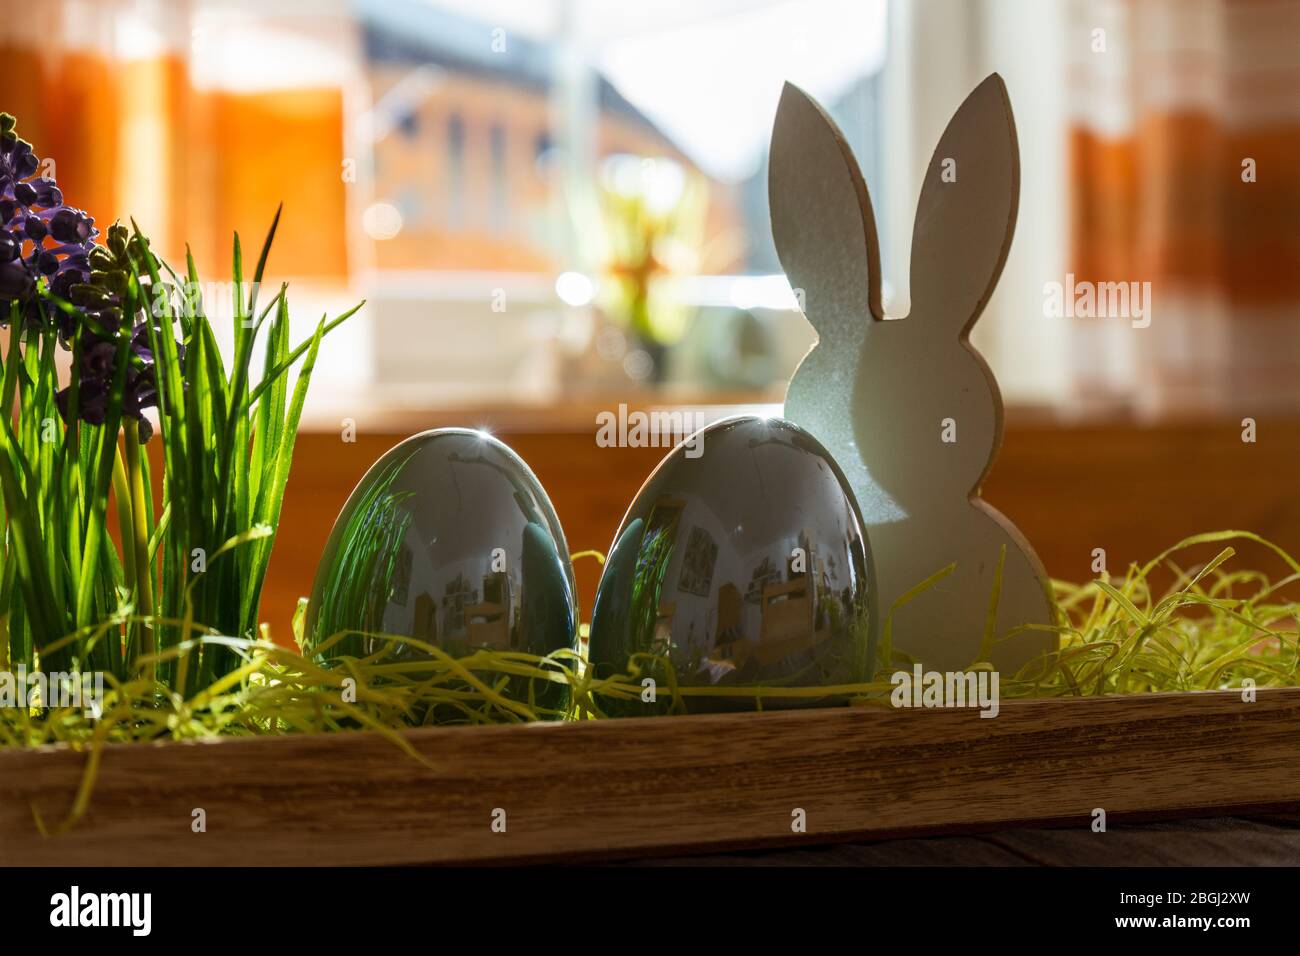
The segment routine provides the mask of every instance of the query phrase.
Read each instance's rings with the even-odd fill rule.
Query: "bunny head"
[[[793,288],[800,290],[805,314],[821,338],[792,381],[788,403],[797,407],[825,403],[826,361],[843,368],[843,351],[857,355],[853,405],[863,407],[852,438],[876,485],[905,510],[918,485],[918,468],[929,474],[926,483],[940,482],[967,496],[977,490],[1001,441],[1001,401],[993,375],[966,338],[990,296],[1003,267],[1015,225],[1019,178],[1016,133],[1004,83],[995,73],[974,90],[954,115],[930,160],[916,214],[911,257],[912,310],[906,318],[885,320],[881,305],[879,250],[870,199],[857,163],[837,126],[807,94],[787,83],[778,109],[770,153],[769,196],[776,249]]]

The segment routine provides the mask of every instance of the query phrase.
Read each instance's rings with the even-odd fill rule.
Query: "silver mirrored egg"
[[[780,419],[743,417],[723,420],[695,434],[672,451],[645,482],[619,528],[599,585],[590,634],[589,657],[597,678],[628,672],[633,654],[668,659],[681,686],[829,686],[866,682],[873,676],[876,647],[874,571],[861,517],[846,478],[827,450],[799,426]],[[642,715],[670,710],[672,701],[656,692],[657,701],[619,701],[607,696],[596,701],[604,712],[619,715]],[[754,708],[754,696],[686,696],[688,711]],[[827,698],[763,698],[763,708],[827,702]],[[655,677],[658,690],[666,687],[667,669],[644,659],[641,674]]]
[[[525,462],[502,442],[485,433],[463,429],[439,429],[418,434],[391,449],[369,469],[346,502],[330,534],[315,577],[303,633],[308,651],[342,631],[358,631],[325,648],[323,657],[365,656],[388,646],[395,657],[417,659],[429,656],[418,648],[374,636],[379,634],[414,638],[460,657],[482,647],[544,655],[577,644],[576,588],[569,552],[558,518],[542,486]],[[539,681],[547,707],[568,701],[566,685]],[[528,689],[518,677],[507,692],[527,696]]]

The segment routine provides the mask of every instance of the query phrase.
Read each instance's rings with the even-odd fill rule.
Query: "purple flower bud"
[[[50,233],[59,243],[83,243],[91,238],[92,227],[90,222],[76,211],[65,207],[58,210],[50,219]]]
[[[133,331],[131,343],[131,349],[134,355],[147,364],[153,364],[154,358],[149,340],[149,334],[146,324],[140,323]]]
[[[43,177],[30,181],[37,193],[37,202],[41,207],[52,208],[62,205],[62,195],[54,179]]]
[[[60,297],[66,299],[70,297],[72,287],[82,282],[82,276],[75,272],[59,270],[50,281],[50,291]]]
[[[37,199],[37,192],[34,186],[26,182],[17,182],[14,187],[14,198],[21,204],[25,206],[30,206],[35,204]]]
[[[82,372],[83,378],[111,377],[116,350],[115,346],[111,342],[104,340],[83,342],[82,359]]]
[[[24,232],[27,238],[34,242],[39,243],[43,241],[48,233],[46,225],[39,217],[33,215],[27,217],[24,228]]]
[[[8,262],[0,265],[0,300],[22,300],[31,295],[34,282],[29,273],[20,263]],[[3,305],[4,321],[8,322],[8,302]]]
[[[157,391],[151,374],[136,376],[133,381],[128,382],[124,398],[124,410],[138,417],[144,408],[157,406]]]
[[[110,388],[110,383],[102,379],[83,380],[79,383],[80,401],[81,406],[80,411],[82,418],[90,424],[101,425],[105,422]]]
[[[26,179],[35,174],[39,166],[39,161],[33,152],[31,144],[19,139],[12,153],[12,162],[15,179]]]

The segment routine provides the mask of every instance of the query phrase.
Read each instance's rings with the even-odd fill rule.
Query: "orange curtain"
[[[1138,391],[1161,409],[1187,403],[1220,406],[1256,402],[1295,404],[1300,395],[1296,349],[1300,340],[1300,124],[1300,2],[1296,0],[1075,0],[1070,9],[1071,192],[1071,272],[1084,281],[1150,281],[1152,293],[1152,327],[1132,330]]]
[[[0,62],[5,63],[6,79],[0,91],[0,109],[18,116],[18,134],[34,144],[36,154],[45,161],[45,171],[55,173],[69,203],[86,209],[98,218],[112,215],[117,207],[116,178],[116,133],[119,123],[117,78],[109,63],[114,3],[97,4],[58,2],[42,6],[39,15],[7,16],[0,18]]]
[[[67,201],[92,213],[102,231],[116,219],[136,218],[166,256],[182,265],[186,245],[191,246],[203,274],[214,281],[230,274],[232,233],[238,230],[251,259],[280,201],[286,206],[271,268],[277,277],[346,281],[349,274],[346,187],[343,176],[345,91],[340,85],[237,89],[195,87],[192,71],[199,35],[200,0],[45,0],[38,16],[0,18],[0,60],[7,70],[0,108],[18,116],[20,135],[32,142],[39,157],[51,161]],[[218,37],[211,41],[235,43],[238,37]]]

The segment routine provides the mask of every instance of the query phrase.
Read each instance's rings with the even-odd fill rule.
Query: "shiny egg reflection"
[[[599,585],[591,629],[589,655],[598,678],[626,672],[635,654],[669,659],[678,685],[700,687],[813,687],[865,682],[874,672],[876,608],[871,560],[858,508],[843,473],[823,446],[799,427],[783,420],[746,417],[720,421],[674,449],[646,481],[619,528]],[[605,712],[626,716],[671,710],[672,700],[656,694],[657,701],[598,701]],[[686,696],[689,711],[753,708],[754,696]],[[763,698],[763,707],[795,706],[828,698]],[[667,670],[646,658],[640,671],[663,686]]]
[[[421,649],[375,636],[379,634],[418,639],[460,657],[482,647],[544,655],[561,648],[576,649],[576,590],[567,544],[552,505],[532,471],[511,449],[486,433],[461,429],[439,429],[416,435],[391,449],[372,466],[348,499],[331,532],[314,581],[304,633],[309,650],[342,631],[358,631],[325,648],[323,657],[364,656],[387,647],[400,659],[428,658]],[[568,696],[565,685],[546,682],[538,702],[549,707],[563,706]],[[524,678],[514,678],[508,694],[527,696]]]

